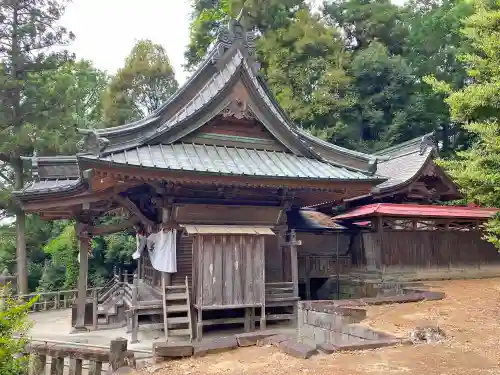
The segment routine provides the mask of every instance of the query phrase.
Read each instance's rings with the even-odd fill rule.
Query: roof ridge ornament
[[[423,155],[427,149],[429,147],[433,148],[436,151],[438,151],[438,145],[437,141],[435,137],[435,131],[431,131],[433,132],[423,135],[420,144],[420,149],[419,151],[420,155]]]
[[[211,61],[214,63],[221,59],[224,55],[233,45],[240,44],[247,51],[248,55],[253,57],[255,53],[257,34],[254,30],[248,32],[241,22],[244,10],[242,9],[236,18],[231,19],[226,27],[222,27],[219,31],[216,40],[215,50],[217,51]]]
[[[107,138],[101,137],[98,133],[94,128],[85,129],[79,128],[81,129],[77,129],[77,133],[85,136],[77,143],[77,148],[84,153],[88,154],[92,154],[98,156],[106,149],[110,142]]]

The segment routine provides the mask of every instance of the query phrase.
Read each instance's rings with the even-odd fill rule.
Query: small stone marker
[[[199,357],[203,356],[207,354],[211,354],[218,353],[238,348],[238,343],[235,336],[217,338],[200,342],[193,345],[193,357]]]
[[[316,348],[293,340],[289,340],[287,341],[283,341],[279,343],[280,350],[289,355],[293,356],[297,358],[307,359],[318,352]]]

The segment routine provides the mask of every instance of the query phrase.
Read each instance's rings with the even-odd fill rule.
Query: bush
[[[33,299],[27,303],[16,298],[11,295],[10,288],[4,287],[0,289],[0,375],[21,375],[27,373],[28,363],[28,357],[19,356],[28,340],[26,333],[30,327],[30,323],[27,317],[29,308],[35,303],[37,298]]]

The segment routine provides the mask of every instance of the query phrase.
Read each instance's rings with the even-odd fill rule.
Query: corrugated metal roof
[[[165,129],[173,127],[187,118],[194,115],[215,97],[218,93],[224,89],[227,83],[232,77],[243,60],[243,56],[238,49],[235,54],[229,62],[221,70],[214,74],[211,78],[189,102],[167,121],[158,127],[157,133],[162,133]]]
[[[29,184],[24,189],[20,191],[21,194],[25,194],[43,192],[56,192],[64,190],[68,188],[76,186],[80,181],[77,179],[46,179],[44,180],[36,181]]]
[[[431,148],[427,148],[422,154],[417,150],[401,155],[394,157],[387,161],[379,163],[377,170],[377,174],[390,178],[388,180],[376,186],[376,188],[383,190],[398,186],[407,182],[417,175],[428,159],[433,151]]]
[[[474,207],[452,206],[403,204],[379,203],[359,207],[347,213],[336,216],[332,219],[337,220],[342,220],[357,219],[376,216],[409,217],[455,218],[470,219],[488,219],[494,216],[500,210],[495,208],[480,208]]]
[[[368,176],[362,172],[349,170],[343,167],[334,166],[330,164],[316,160],[298,156],[289,153],[220,146],[178,143],[180,144],[144,146],[117,153],[113,153],[101,158],[89,155],[80,156],[82,159],[105,160],[113,163],[170,170],[181,170],[233,175],[270,177],[316,179],[339,180],[375,180],[379,177]]]
[[[218,234],[239,235],[243,234],[252,235],[275,235],[275,233],[268,227],[235,226],[209,225],[187,225],[183,227],[189,235],[206,234]]]

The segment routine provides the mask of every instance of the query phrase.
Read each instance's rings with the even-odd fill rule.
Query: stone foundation
[[[301,342],[311,345],[331,344],[337,347],[343,346],[347,344],[359,344],[383,340],[393,340],[395,337],[371,329],[358,324],[366,317],[366,310],[360,308],[335,306],[334,301],[305,301],[300,303],[298,314],[298,338]]]
[[[403,341],[392,335],[369,328],[359,324],[366,316],[365,306],[374,305],[417,302],[428,300],[438,300],[444,298],[444,293],[401,288],[398,294],[387,295],[379,290],[377,297],[371,297],[336,301],[332,300],[314,301],[303,301],[299,303],[298,316],[298,340],[305,344],[321,347],[332,347],[336,350],[356,350],[394,345]],[[384,286],[391,289],[388,285]]]

